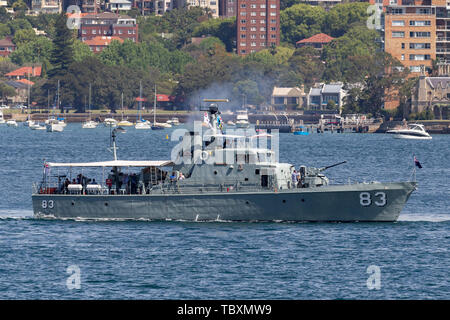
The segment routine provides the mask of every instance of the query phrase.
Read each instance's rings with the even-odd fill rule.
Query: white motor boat
[[[23,122],[23,124],[24,126],[29,127],[34,124],[34,121],[29,119]]]
[[[34,123],[29,125],[29,128],[33,130],[46,130],[46,128],[45,124]]]
[[[250,124],[248,118],[247,110],[238,110],[237,112],[236,123],[235,123],[237,128],[249,128]]]
[[[117,127],[117,120],[116,120],[113,118],[106,118],[103,122],[106,127]]]
[[[16,121],[14,120],[9,120],[6,122],[7,126],[12,127],[18,127],[18,125]]]
[[[64,129],[65,125],[61,124],[59,120],[55,119],[48,119],[46,126],[47,133],[48,132],[62,132]]]
[[[92,120],[89,120],[87,121],[82,124],[82,128],[85,129],[95,129],[97,127],[98,123]]]
[[[152,129],[156,129],[160,128],[164,129],[165,128],[171,128],[172,126],[171,124],[167,123],[160,123],[157,122],[153,123]]]
[[[180,125],[179,119],[175,117],[172,118],[166,121],[166,123],[171,125],[172,126],[176,126]]]
[[[399,128],[386,131],[387,134],[393,134],[395,138],[412,139],[432,139],[431,134],[427,133],[424,127],[424,125],[420,124],[409,124],[405,127]]]
[[[148,121],[142,120],[144,121],[140,121],[136,123],[135,128],[136,129],[141,129],[146,130],[151,129],[151,125]]]
[[[3,116],[3,113],[0,109],[0,124],[6,124],[6,121]]]

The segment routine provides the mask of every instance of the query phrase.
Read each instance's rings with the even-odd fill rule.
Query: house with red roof
[[[12,41],[10,37],[6,37],[6,38],[0,40],[0,56],[5,57],[6,57],[16,49],[16,46]]]
[[[116,36],[98,36],[91,39],[86,40],[82,41],[87,44],[94,53],[99,53],[105,48],[113,41],[115,40],[121,42],[119,43],[123,43],[125,41],[121,38]]]
[[[301,40],[296,42],[296,47],[299,48],[305,46],[310,46],[318,50],[322,50],[323,46],[331,42],[334,38],[328,35],[323,33],[319,33],[309,38]]]
[[[28,77],[39,77],[41,76],[42,68],[41,66],[25,66],[5,74],[5,77],[10,78],[8,79],[15,80],[28,79]]]

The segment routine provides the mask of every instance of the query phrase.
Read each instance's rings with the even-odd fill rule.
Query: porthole
[[[214,171],[214,175],[217,175],[218,172],[216,171]]]
[[[74,200],[73,202],[72,200],[71,205],[74,206],[75,204]]]
[[[286,200],[282,200],[283,203],[286,203]]]
[[[106,206],[108,206],[108,203],[106,202],[103,204]]]

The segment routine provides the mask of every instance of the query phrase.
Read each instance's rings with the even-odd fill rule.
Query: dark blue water
[[[397,223],[220,223],[85,221],[53,221],[32,219],[31,183],[41,177],[43,159],[57,162],[110,160],[108,128],[100,127],[94,130],[81,130],[79,124],[70,124],[63,133],[49,133],[21,127],[14,129],[0,125],[0,299],[449,299],[450,235],[450,136],[436,134],[431,141],[408,141],[377,134],[332,134],[304,136],[280,134],[280,160],[299,165],[326,166],[346,159],[348,163],[329,170],[326,175],[337,181],[397,181],[410,179],[414,154],[424,167],[416,172],[419,188],[411,197]],[[138,131],[131,129],[118,137],[120,159],[170,159],[170,149],[176,144],[165,138],[168,131]],[[71,273],[66,273],[69,266],[79,267],[79,289],[71,289]],[[377,266],[378,289],[374,289],[367,280],[374,275],[366,272],[369,266]]]

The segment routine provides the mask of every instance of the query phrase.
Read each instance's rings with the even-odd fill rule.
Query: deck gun
[[[329,184],[329,179],[325,175],[320,173],[330,168],[346,163],[348,161],[343,161],[338,163],[328,166],[320,168],[300,166],[300,179],[302,187],[317,187],[327,185]]]

